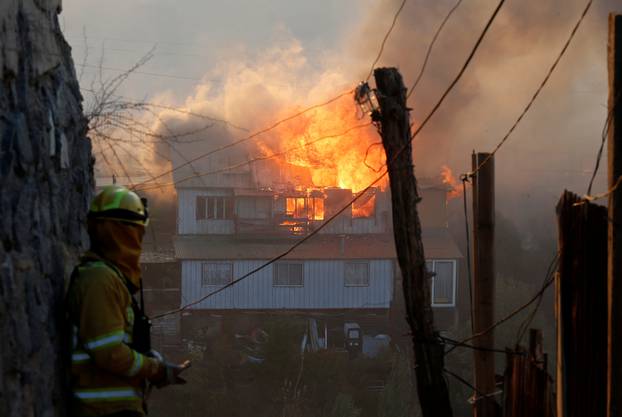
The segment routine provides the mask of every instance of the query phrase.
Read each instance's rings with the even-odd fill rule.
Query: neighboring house
[[[175,256],[181,263],[181,295],[183,300],[193,301],[208,297],[188,309],[189,314],[217,317],[233,313],[274,313],[285,312],[338,315],[342,318],[373,315],[388,318],[391,309],[399,309],[404,317],[401,287],[393,239],[389,192],[374,188],[348,208],[317,234],[283,258],[261,269],[262,265],[289,249],[295,242],[315,229],[344,206],[354,196],[350,190],[335,188],[303,188],[282,184],[269,188],[259,188],[253,171],[218,174],[208,178],[195,178],[177,185],[178,207],[178,235],[174,240]],[[447,229],[446,202],[447,187],[438,182],[421,186],[422,203],[418,207],[423,227],[423,238],[428,268],[435,274],[431,280],[432,305],[451,321],[455,321],[459,269],[462,256]],[[213,292],[250,273],[244,280],[212,296]]]

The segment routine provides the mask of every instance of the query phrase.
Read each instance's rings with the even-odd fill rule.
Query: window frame
[[[371,280],[370,261],[345,261],[344,264],[343,277],[344,283],[344,287],[350,288],[351,287],[355,288],[358,287],[369,287]],[[367,275],[366,273],[367,283],[365,284],[348,284],[346,278],[346,272],[348,265],[356,265],[354,264],[362,265],[366,266]]]
[[[434,274],[431,278],[430,292],[431,296],[431,306],[439,308],[449,308],[456,307],[457,279],[457,259],[426,259],[426,264],[431,263],[433,268],[431,272]],[[453,268],[452,271],[452,294],[450,303],[435,303],[435,290],[436,268],[436,262],[451,263]]]
[[[234,220],[234,199],[230,196],[214,195],[197,195],[195,202],[195,219],[198,223],[200,221],[221,220]],[[204,209],[202,213],[200,209]]]
[[[272,287],[281,288],[304,288],[305,277],[304,266],[304,262],[296,261],[288,261],[286,262],[279,262],[275,263],[272,269],[273,270],[272,283]],[[301,284],[291,284],[290,277],[289,277],[291,265],[301,265]],[[276,283],[278,272],[278,265],[288,265],[288,284],[278,284]]]
[[[211,261],[207,262],[201,262],[201,288],[210,287],[222,287],[229,284],[233,282],[234,268],[233,262],[221,261]],[[206,267],[209,265],[228,265],[230,268],[230,273],[229,277],[228,282],[219,284],[206,284],[205,281],[206,276],[205,275]]]

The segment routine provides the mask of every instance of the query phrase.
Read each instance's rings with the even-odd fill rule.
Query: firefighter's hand
[[[174,364],[167,362],[162,362],[165,369],[164,376],[160,381],[157,381],[155,385],[159,388],[170,385],[186,384],[186,380],[178,376],[184,371],[190,367],[190,361],[186,361],[181,364]]]

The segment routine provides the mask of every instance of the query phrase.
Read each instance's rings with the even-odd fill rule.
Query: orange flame
[[[286,215],[296,219],[306,218],[313,220],[324,220],[324,199],[319,197],[286,197]]]
[[[278,127],[275,132],[277,138],[276,145],[271,142],[262,144],[262,148],[265,153],[281,152],[295,149],[286,153],[279,162],[283,169],[293,166],[303,167],[309,170],[314,187],[336,187],[350,189],[355,192],[364,189],[380,175],[373,168],[382,167],[385,162],[385,155],[381,146],[369,147],[380,139],[372,125],[366,125],[368,118],[358,119],[355,105],[351,97],[347,96],[336,102],[316,109]],[[386,179],[377,185],[384,188],[386,184]],[[284,113],[291,114],[292,108]]]
[[[458,197],[462,195],[462,190],[461,185],[456,177],[448,166],[442,164],[441,171],[441,176],[442,182],[450,187],[450,191],[447,194],[447,199],[450,200]]]
[[[360,198],[353,204],[352,211],[352,215],[354,218],[361,217],[371,217],[375,215],[375,209],[376,197],[375,193],[368,192]]]

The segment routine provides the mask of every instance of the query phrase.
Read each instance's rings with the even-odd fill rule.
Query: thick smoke
[[[606,54],[607,13],[614,10],[614,0],[595,3],[557,69],[533,107],[496,158],[498,210],[518,223],[529,234],[533,224],[546,224],[545,232],[554,233],[554,204],[564,188],[584,193],[593,167],[606,112],[607,92]],[[581,0],[526,1],[506,3],[461,81],[415,142],[415,158],[418,176],[436,177],[444,164],[457,173],[469,171],[471,150],[490,152],[518,116],[552,64],[582,11],[585,2]],[[367,19],[335,45],[335,50],[312,56],[285,30],[281,30],[272,48],[262,51],[233,50],[230,59],[204,78],[223,80],[218,83],[206,82],[196,87],[194,95],[181,101],[192,112],[212,114],[253,131],[271,124],[275,120],[302,107],[322,101],[353,86],[365,76],[401,0],[380,1],[367,12]],[[497,3],[489,0],[464,1],[453,15],[436,43],[425,74],[410,100],[415,122],[423,118],[458,71]],[[407,1],[378,65],[398,66],[408,86],[413,82],[421,67],[426,50],[438,25],[455,1]],[[216,124],[212,129],[199,135],[192,145],[179,146],[171,156],[177,165],[182,161],[174,155],[181,153],[187,158],[225,144],[245,135],[244,131]],[[244,145],[219,154],[219,158],[195,164],[195,171],[217,168],[256,155],[261,149],[253,140]],[[200,123],[196,118],[171,113],[164,115],[168,125],[183,131],[190,131]],[[602,169],[594,190],[606,187]],[[268,132],[261,140],[268,144],[276,138]]]
[[[543,216],[554,230],[554,204],[565,187],[584,194],[592,170],[606,113],[607,91],[606,54],[607,13],[621,8],[618,1],[595,2],[556,71],[531,110],[496,157],[498,209],[525,226]],[[586,4],[584,0],[558,0],[550,1],[526,0],[505,4],[460,83],[416,141],[415,158],[419,174],[428,175],[437,171],[439,164],[446,163],[456,172],[468,172],[471,150],[490,152],[519,115],[558,54]],[[410,101],[415,121],[426,114],[461,67],[497,2],[480,0],[463,2],[451,18],[437,42],[425,74]],[[414,81],[434,31],[456,1],[417,1],[407,3],[380,63],[389,66],[398,65],[407,83]],[[369,21],[349,40],[358,53],[357,65],[361,67],[382,36],[379,28],[388,26],[400,1],[381,2],[369,16]],[[605,188],[603,170],[595,185],[596,191]]]

